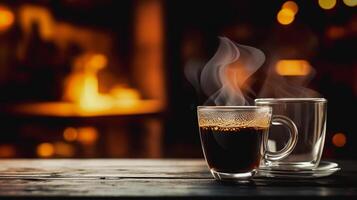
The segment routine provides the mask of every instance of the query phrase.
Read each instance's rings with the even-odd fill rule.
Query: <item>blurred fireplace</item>
[[[163,66],[163,29],[161,0],[147,1],[142,0],[132,4],[132,19],[125,26],[124,30],[111,30],[107,28],[97,27],[90,22],[91,18],[86,21],[91,25],[84,25],[56,19],[48,5],[17,5],[8,10],[15,13],[15,23],[2,33],[1,38],[10,37],[12,44],[16,44],[17,48],[13,52],[15,59],[6,65],[2,65],[8,75],[1,79],[3,92],[10,91],[15,94],[3,99],[1,119],[5,125],[1,128],[0,157],[162,157],[162,129],[161,114],[166,106],[166,97]],[[90,8],[97,5],[77,5],[73,2],[66,6]]]

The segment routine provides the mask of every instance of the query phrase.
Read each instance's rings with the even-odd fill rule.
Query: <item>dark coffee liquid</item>
[[[261,157],[261,148],[264,133],[267,131],[267,128],[255,127],[239,127],[235,128],[231,127],[227,128],[207,126],[200,127],[201,141],[203,145],[203,148],[206,159],[210,168],[218,172],[222,172],[239,173],[248,172],[258,167]]]

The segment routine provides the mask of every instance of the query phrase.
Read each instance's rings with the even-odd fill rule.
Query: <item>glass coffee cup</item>
[[[285,158],[278,161],[274,161],[263,159],[260,167],[275,170],[286,170],[290,171],[303,170],[308,170],[316,168],[319,164],[322,154],[324,145],[326,128],[327,108],[327,100],[323,98],[260,98],[255,100],[255,104],[258,106],[267,106],[272,107],[273,115],[282,115],[287,117],[294,122],[298,130],[298,138],[296,146],[293,151],[287,156]],[[286,131],[283,127],[275,127],[270,129],[269,138],[269,150],[273,151],[282,148],[289,138],[288,138],[282,133]]]
[[[272,107],[264,106],[200,106],[197,108],[199,129],[202,147],[206,161],[211,172],[215,179],[225,181],[241,181],[250,179],[256,172],[263,157],[272,161],[278,161],[288,156],[293,150],[296,144],[298,132],[295,124],[288,118],[284,116],[272,116]],[[269,128],[273,125],[284,125],[289,131],[289,140],[284,148],[277,152],[270,152],[267,147],[268,143],[268,136]]]

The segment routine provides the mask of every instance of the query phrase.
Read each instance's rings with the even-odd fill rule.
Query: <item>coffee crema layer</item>
[[[220,127],[269,127],[270,125],[271,113],[264,110],[260,112],[255,110],[251,112],[250,111],[244,112],[222,111],[212,111],[198,112],[199,126],[201,127],[205,126]]]
[[[230,128],[234,128],[251,127],[255,127],[268,128],[270,125],[270,120],[267,118],[260,118],[252,120],[231,119],[226,119],[219,118],[215,119],[200,119],[199,122],[199,126],[202,127],[211,127]]]
[[[243,130],[245,131],[250,130],[254,132],[255,131],[263,131],[267,129],[269,127],[257,127],[259,126],[247,127],[243,126],[239,127],[231,127],[213,126],[200,126],[200,129],[203,130],[207,131],[209,130],[213,131],[217,131],[216,134],[239,134],[240,131]]]

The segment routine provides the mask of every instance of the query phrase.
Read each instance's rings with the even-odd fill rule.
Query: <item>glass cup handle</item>
[[[287,117],[280,115],[273,115],[272,120],[272,125],[285,125],[289,130],[290,137],[288,142],[283,149],[280,150],[275,152],[270,151],[267,149],[265,155],[265,159],[272,161],[277,161],[282,159],[288,156],[294,149],[296,145],[298,137],[298,131],[296,126],[292,120]]]

